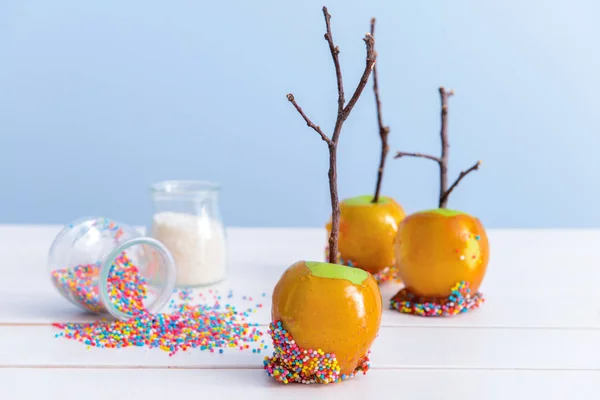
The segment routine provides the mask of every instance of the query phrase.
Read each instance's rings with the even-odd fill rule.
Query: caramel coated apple
[[[478,219],[463,212],[445,209],[435,209],[415,213],[405,218],[400,225],[395,241],[395,250],[397,271],[400,278],[405,284],[407,289],[416,295],[433,298],[449,296],[453,287],[461,281],[468,283],[472,293],[477,292],[485,274],[489,259],[489,244],[485,229]]]
[[[299,261],[288,268],[275,286],[272,299],[272,322],[279,321],[301,349],[319,349],[328,354],[335,355],[342,374],[349,375],[353,373],[367,354],[378,333],[381,321],[382,305],[381,295],[377,284],[371,275],[360,269],[321,262]]]
[[[405,216],[403,208],[393,199],[389,197],[380,197],[378,203],[372,203],[373,196],[365,195],[346,199],[340,203],[340,227],[338,249],[343,260],[351,260],[356,266],[369,272],[375,274],[386,268],[394,265],[395,260],[393,243],[398,231],[398,226]],[[329,235],[331,228],[331,222],[327,222],[326,227]]]

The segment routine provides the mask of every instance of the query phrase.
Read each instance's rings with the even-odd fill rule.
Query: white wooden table
[[[263,353],[227,351],[223,354],[194,351],[181,352],[172,357],[157,349],[135,348],[117,349],[88,349],[80,343],[55,337],[52,322],[90,321],[93,317],[83,314],[54,291],[47,274],[46,254],[59,226],[0,226],[0,399],[103,399],[112,398],[175,399],[182,396],[211,399],[331,398],[422,399],[600,399],[600,230],[490,230],[491,262],[482,288],[487,300],[481,309],[453,318],[425,318],[398,314],[385,308],[379,337],[372,348],[372,368],[367,375],[337,385],[280,385],[268,378],[262,369]],[[217,288],[250,296],[265,306],[251,317],[266,332],[270,318],[270,296],[273,286],[285,268],[299,259],[322,260],[325,231],[318,229],[233,229],[229,231],[229,279]],[[381,288],[385,304],[398,287],[390,284]]]

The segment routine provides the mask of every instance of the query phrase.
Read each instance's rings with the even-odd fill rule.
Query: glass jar
[[[176,271],[173,258],[167,248],[157,240],[143,236],[134,228],[103,217],[90,217],[77,220],[64,227],[56,237],[49,250],[48,263],[51,279],[56,289],[67,299],[80,308],[93,313],[109,313],[116,318],[124,320],[144,312],[156,312],[167,303],[174,289]]]
[[[221,218],[219,206],[219,199],[220,189],[218,185],[210,182],[198,181],[162,181],[151,186],[151,194],[154,211],[149,235],[163,243],[169,250],[173,256],[177,270],[177,277],[176,286],[180,288],[187,288],[205,286],[217,283],[226,278],[226,233]]]

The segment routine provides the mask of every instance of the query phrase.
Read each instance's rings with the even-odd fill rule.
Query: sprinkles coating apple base
[[[463,281],[456,284],[452,289],[451,295],[444,299],[437,300],[423,299],[411,292],[406,288],[402,289],[391,299],[390,304],[391,308],[403,313],[428,317],[447,316],[452,316],[467,312],[470,310],[478,308],[484,301],[483,295],[479,292],[471,293],[468,283]]]
[[[264,357],[264,368],[268,375],[277,381],[286,384],[294,382],[307,384],[316,383],[326,384],[339,382],[352,378],[361,371],[365,374],[371,366],[367,353],[353,373],[349,375],[341,374],[335,354],[326,353],[321,350],[303,349],[297,345],[290,334],[283,327],[281,321],[271,322],[269,333],[272,337],[275,350],[272,357]]]
[[[379,285],[388,282],[394,282],[398,283],[401,282],[397,276],[397,270],[395,266],[389,266],[376,273],[372,274],[373,277]],[[350,267],[355,267],[353,268],[359,267],[358,264],[349,259],[347,260],[339,257],[340,264]]]
[[[401,281],[398,277],[397,273],[397,269],[395,265],[391,265],[382,269],[378,273],[371,274],[374,278],[378,284],[383,284],[388,282],[397,283],[401,283]],[[355,268],[359,267],[358,263],[349,259],[345,259],[339,252],[338,255],[338,264],[342,265]],[[325,250],[325,257],[328,258],[328,246]]]

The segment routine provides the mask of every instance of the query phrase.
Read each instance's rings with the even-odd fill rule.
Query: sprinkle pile
[[[341,374],[339,365],[334,354],[325,353],[321,350],[303,349],[298,346],[290,335],[283,327],[280,320],[275,323],[271,323],[269,333],[272,337],[275,350],[272,357],[264,357],[264,368],[269,376],[285,384],[292,382],[308,384],[315,383],[325,384],[338,382],[352,378],[361,370],[365,375],[370,366],[368,354],[364,358],[361,363],[353,373],[349,375]]]
[[[90,312],[97,313],[102,313],[107,311],[100,297],[98,281],[101,266],[100,261],[94,264],[80,265],[70,268],[52,271],[51,278],[55,286],[67,297]],[[131,315],[135,314],[136,310],[143,309],[143,303],[147,293],[147,287],[136,266],[132,264],[124,253],[116,259],[109,272],[107,286],[110,300],[118,310]]]
[[[479,292],[471,294],[468,283],[463,281],[456,284],[452,289],[451,295],[447,298],[440,301],[424,301],[406,289],[403,289],[390,300],[391,308],[403,313],[411,314],[428,317],[441,316],[453,316],[479,307],[484,301],[483,295]]]
[[[209,291],[210,296],[198,295],[201,304],[191,304],[193,298],[192,291],[186,290],[175,294],[169,305],[170,313],[153,314],[143,310],[137,310],[136,314],[126,321],[99,321],[91,323],[55,323],[54,326],[62,330],[56,337],[63,337],[79,341],[89,347],[112,348],[123,348],[132,346],[158,348],[166,352],[171,356],[178,352],[195,348],[215,352],[224,353],[223,348],[239,348],[240,351],[252,349],[255,354],[267,348],[263,335],[257,328],[258,324],[249,323],[245,319],[256,309],[250,308],[244,311],[239,311],[230,304],[220,305],[221,296],[215,291]],[[257,308],[263,307],[260,303]],[[231,293],[227,297],[232,297]]]

